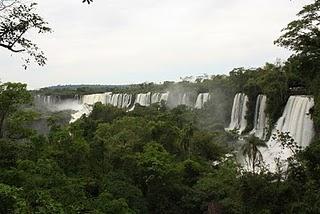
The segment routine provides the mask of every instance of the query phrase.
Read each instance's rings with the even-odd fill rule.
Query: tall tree
[[[320,32],[319,28],[320,22],[320,0],[315,0],[315,2],[309,5],[304,6],[304,7],[297,15],[298,19],[293,21],[288,24],[286,28],[283,29],[284,34],[277,40],[276,39],[275,43],[281,46],[286,47],[300,54],[305,54],[312,58],[315,57],[319,57],[320,51]]]
[[[3,131],[5,119],[11,114],[16,111],[19,106],[23,104],[25,104],[31,101],[32,96],[31,95],[27,90],[27,86],[26,84],[18,83],[12,83],[8,82],[0,85],[0,138],[3,137]]]
[[[299,76],[301,79],[305,79],[309,82],[315,79],[315,75],[319,76],[318,73],[319,73],[318,69],[320,65],[320,28],[319,30],[320,22],[320,0],[315,0],[314,3],[304,6],[302,10],[297,14],[297,19],[289,23],[286,28],[283,29],[283,34],[280,38],[275,41],[275,44],[289,49],[295,52],[290,58],[289,61],[292,65],[292,69],[296,68]]]

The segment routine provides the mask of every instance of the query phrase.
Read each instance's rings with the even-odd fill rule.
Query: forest
[[[9,82],[0,84],[0,213],[108,213],[112,214],[165,213],[250,213],[254,214],[289,213],[320,213],[320,141],[319,137],[320,123],[320,1],[316,0],[311,4],[307,5],[297,14],[297,19],[288,24],[274,44],[289,49],[294,53],[286,60],[273,63],[268,63],[258,68],[235,68],[227,75],[215,75],[196,78],[195,82],[184,78],[180,82],[148,83],[121,86],[103,85],[61,86],[41,89],[37,91],[29,91],[26,84]],[[265,112],[268,116],[269,138],[272,129],[284,111],[288,98],[293,95],[310,95],[316,103],[309,113],[314,123],[315,135],[310,145],[302,150],[287,133],[281,133],[280,143],[291,150],[293,154],[288,160],[288,164],[285,170],[280,167],[275,171],[270,170],[261,158],[260,149],[266,147],[266,142],[249,134],[254,125],[256,101],[259,94],[264,94],[268,98]],[[191,91],[196,94],[209,92],[212,98],[200,109],[194,109],[182,104],[170,109],[164,102],[156,103],[146,107],[136,104],[134,109],[129,111],[99,102],[92,105],[92,112],[71,123],[69,111],[52,112],[36,105],[33,98],[37,95],[59,95],[66,98],[83,95],[107,92],[136,94],[150,92],[165,92],[172,89]],[[248,97],[246,120],[248,124],[242,135],[238,135],[237,130],[225,131],[230,121],[233,98],[236,93],[245,93]],[[10,35],[5,29],[12,26],[3,21],[0,25],[0,44],[6,44]],[[40,55],[31,54],[39,64],[45,63],[45,58]],[[249,160],[245,166],[239,159],[239,155]],[[41,24],[42,31],[50,30]],[[83,1],[92,4],[96,3],[91,1]],[[28,46],[22,40],[21,44]]]

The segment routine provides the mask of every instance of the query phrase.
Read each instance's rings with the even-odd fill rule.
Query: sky
[[[281,35],[281,31],[290,21],[294,20],[298,11],[311,0],[138,0],[94,0],[93,5],[81,4],[82,0],[38,0],[38,12],[48,21],[53,32],[45,35],[29,34],[30,38],[39,45],[46,55],[48,59],[47,65],[43,67],[32,65],[25,71],[22,66],[23,62],[20,55],[13,54],[4,49],[0,49],[0,81],[24,82],[31,89],[54,85],[75,84],[128,84],[146,82],[162,82],[168,80],[178,80],[182,77],[189,76],[198,76],[204,74],[227,74],[232,68],[241,67],[256,67],[261,66],[268,62],[274,62],[279,58],[285,60],[291,53],[287,50],[276,46],[272,43]]]

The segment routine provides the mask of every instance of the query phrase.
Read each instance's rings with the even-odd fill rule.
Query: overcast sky
[[[273,62],[278,58],[285,59],[291,54],[286,50],[276,46],[272,43],[281,33],[281,29],[294,19],[296,13],[310,0],[158,0],[96,0],[90,5],[82,4],[80,0],[39,0],[38,11],[50,24],[55,32],[45,35],[38,35],[32,39],[44,50],[49,60],[45,67],[31,66],[26,72],[22,67],[22,62],[19,55],[13,55],[4,49],[0,49],[0,75],[1,81],[18,81],[28,83],[30,88],[37,88],[50,85],[65,84],[125,84],[149,81],[159,82],[167,80],[177,80],[181,77],[192,75],[228,73],[233,67],[255,67],[263,65],[266,61]]]

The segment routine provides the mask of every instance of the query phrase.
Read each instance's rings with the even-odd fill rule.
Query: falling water
[[[151,102],[151,92],[149,92],[144,94],[142,93],[143,94],[138,94],[136,95],[136,99],[134,103],[134,104],[138,104],[142,106],[150,106]]]
[[[122,107],[122,104],[123,94],[113,94],[111,99],[110,103],[107,102],[107,104],[111,104],[112,106],[120,108]]]
[[[278,131],[284,133],[288,133],[294,140],[298,145],[304,148],[310,144],[315,133],[312,119],[309,113],[310,109],[314,106],[314,100],[312,97],[304,96],[291,96],[288,101],[284,110],[283,114],[277,122],[272,134],[276,134]],[[274,160],[279,157],[282,162],[292,155],[291,149],[287,148],[282,148],[278,138],[274,137],[267,142],[268,148],[262,150],[263,157],[265,162],[270,165],[271,170],[275,170],[276,165]]]
[[[122,99],[122,103],[121,108],[129,108],[131,104],[132,100],[132,95],[128,94],[123,94]]]
[[[55,111],[72,110],[79,110],[81,107],[78,97],[68,98],[64,97],[62,100],[61,96],[57,95],[35,95],[34,98],[34,102],[37,107],[43,110]]]
[[[259,138],[262,140],[265,140],[267,136],[268,126],[268,117],[267,119],[266,113],[267,97],[264,95],[259,95],[257,98],[255,111],[254,122],[254,127],[252,131],[250,133]]]
[[[76,112],[72,114],[71,115],[71,119],[69,123],[73,123],[74,122],[80,118],[81,118],[82,115],[89,115],[92,111],[92,106],[85,104],[83,104],[81,109]]]
[[[231,117],[231,121],[229,127],[228,126],[227,130],[238,130],[238,133],[241,134],[245,129],[247,125],[247,121],[245,117],[246,117],[247,107],[248,97],[243,93],[239,93],[237,94],[236,94],[234,99]]]
[[[210,94],[208,93],[200,93],[197,98],[195,106],[196,109],[202,109],[204,107],[205,103],[209,101],[210,99]]]
[[[61,98],[60,96],[52,95],[36,95],[34,98],[35,102],[36,102],[43,105],[49,106],[59,104],[61,102]]]
[[[166,103],[168,102],[169,92],[165,92],[167,93],[162,93],[160,98],[160,102],[163,101]]]
[[[82,103],[84,104],[93,105],[98,102],[101,102],[102,104],[106,104],[110,102],[110,100],[111,92],[107,92],[107,93],[96,94],[86,95],[82,96]]]
[[[151,97],[151,104],[158,103],[160,103],[162,101],[167,102],[169,94],[169,92],[165,92],[167,93],[153,93]]]
[[[151,104],[158,103],[160,102],[161,94],[162,93],[153,93],[151,97]]]

